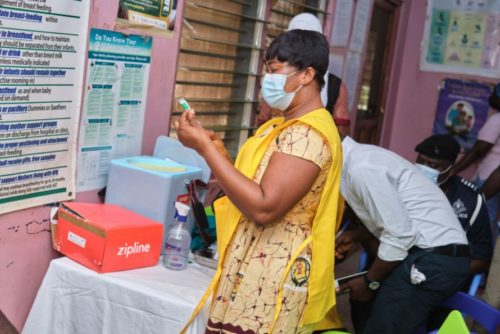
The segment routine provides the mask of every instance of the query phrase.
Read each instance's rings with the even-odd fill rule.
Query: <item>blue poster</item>
[[[463,150],[467,151],[471,149],[475,142],[479,131],[486,121],[488,115],[489,107],[488,99],[491,93],[492,88],[490,84],[470,81],[464,81],[456,79],[444,79],[439,95],[436,114],[433,131],[434,134],[450,134],[454,136],[460,144]]]

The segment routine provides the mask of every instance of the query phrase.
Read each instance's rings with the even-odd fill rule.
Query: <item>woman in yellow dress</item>
[[[339,136],[331,117],[322,104],[320,94],[328,64],[329,48],[325,37],[320,33],[302,30],[293,30],[278,36],[271,44],[265,55],[266,73],[262,81],[262,97],[271,107],[283,111],[283,116],[266,122],[241,148],[234,166],[221,156],[206,130],[202,128],[193,111],[186,111],[175,124],[179,138],[183,144],[196,150],[206,160],[227,196],[216,203],[217,239],[219,266],[212,282],[196,311],[200,309],[212,292],[212,300],[206,333],[309,333],[335,303],[335,294],[333,285],[334,237],[342,212],[343,203],[339,191],[342,156]]]

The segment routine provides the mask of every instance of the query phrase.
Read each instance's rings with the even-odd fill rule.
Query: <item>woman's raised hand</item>
[[[178,137],[182,144],[197,151],[200,155],[211,143],[210,132],[206,130],[202,127],[201,123],[196,117],[194,110],[191,109],[187,111],[184,111],[177,121],[175,121],[174,126],[177,132]]]

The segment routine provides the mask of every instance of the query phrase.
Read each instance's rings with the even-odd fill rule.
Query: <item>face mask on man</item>
[[[445,182],[447,181],[445,180],[441,181],[443,182],[438,182],[438,179],[441,174],[445,174],[446,173],[450,170],[452,166],[451,165],[445,170],[441,172],[438,170],[422,164],[416,163],[415,165],[420,172],[435,184],[440,185]]]
[[[291,103],[296,93],[302,86],[302,85],[298,87],[295,91],[291,92],[287,92],[283,89],[286,83],[286,78],[300,71],[298,71],[288,74],[265,74],[262,83],[262,94],[264,101],[271,107],[283,111],[287,109]]]

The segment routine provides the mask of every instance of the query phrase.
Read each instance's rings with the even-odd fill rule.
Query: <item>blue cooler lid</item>
[[[196,167],[181,164],[167,158],[163,159],[147,156],[138,156],[134,157],[130,157],[117,159],[112,160],[112,164],[122,165],[128,168],[134,169],[164,177],[180,175],[188,173],[189,174],[196,172],[201,172],[201,169]]]

